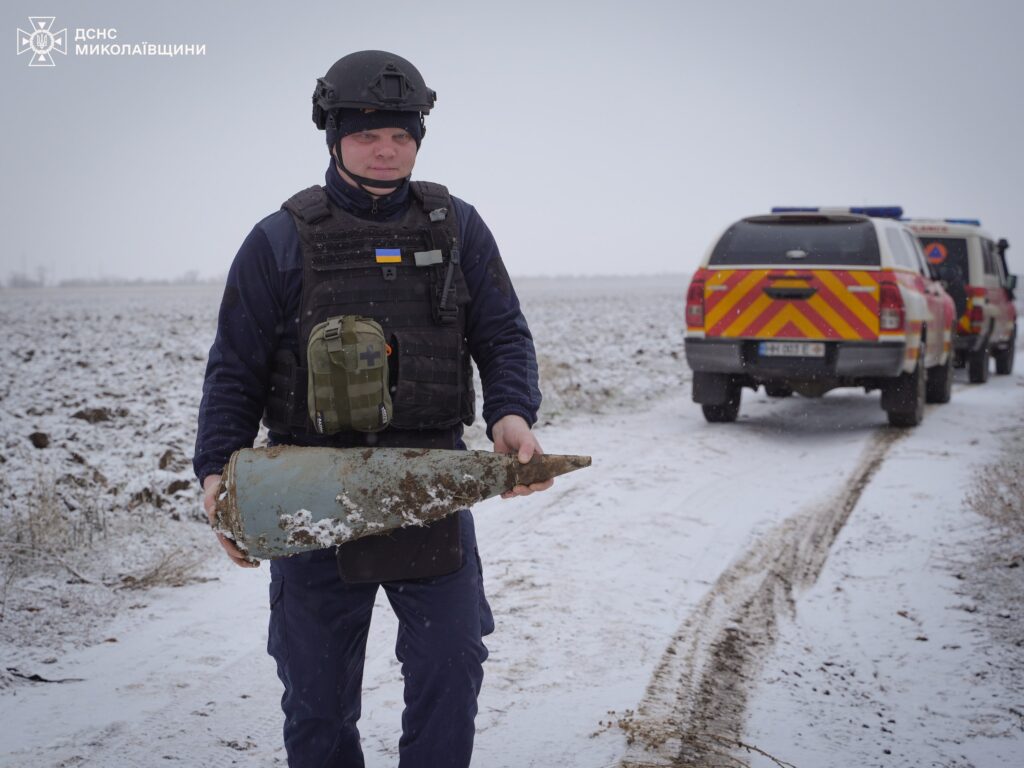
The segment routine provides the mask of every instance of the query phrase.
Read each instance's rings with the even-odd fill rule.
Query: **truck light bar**
[[[815,207],[777,206],[771,208],[771,213],[775,214],[792,213],[853,214],[865,215],[871,217],[900,219],[903,215],[903,209],[899,206]]]

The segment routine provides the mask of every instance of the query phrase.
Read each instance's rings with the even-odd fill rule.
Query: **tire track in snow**
[[[617,723],[627,736],[627,747],[619,768],[651,768],[658,766],[742,765],[732,755],[742,737],[749,681],[776,640],[777,616],[794,610],[793,590],[810,586],[819,576],[831,547],[892,445],[906,433],[884,428],[869,440],[855,469],[836,495],[796,513],[767,533],[727,568],[672,638],[635,713],[627,712]]]

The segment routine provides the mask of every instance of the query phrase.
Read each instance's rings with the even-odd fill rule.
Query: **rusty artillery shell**
[[[280,446],[236,451],[225,468],[217,498],[215,527],[237,543],[240,549],[255,559],[280,557],[341,544],[365,536],[381,534],[403,526],[423,525],[520,485],[540,482],[591,465],[590,456],[536,455],[528,464],[521,464],[514,455],[480,451],[390,448],[338,448]]]

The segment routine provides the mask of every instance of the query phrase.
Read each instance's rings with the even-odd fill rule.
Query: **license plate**
[[[825,344],[821,342],[760,342],[759,347],[759,355],[766,357],[825,357]]]

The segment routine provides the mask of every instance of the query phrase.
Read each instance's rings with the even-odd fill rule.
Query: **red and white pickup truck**
[[[810,209],[773,209],[772,214],[747,217],[729,226],[710,248],[689,286],[686,308],[686,358],[693,371],[693,396],[710,422],[734,421],[738,416],[742,389],[763,386],[770,396],[802,395],[815,398],[838,386],[882,390],[881,404],[893,426],[914,426],[922,420],[925,402],[948,402],[951,394],[955,314],[953,301],[943,288],[910,230],[900,222],[901,208]]]

